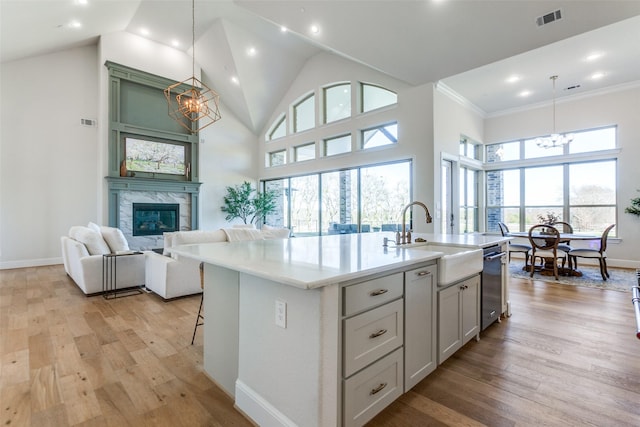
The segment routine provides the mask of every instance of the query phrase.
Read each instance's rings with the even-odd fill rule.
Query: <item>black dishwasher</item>
[[[483,259],[483,267],[481,285],[481,330],[485,329],[500,317],[501,311],[502,277],[502,262],[506,252],[501,251],[500,246],[495,245],[490,247],[484,248]]]

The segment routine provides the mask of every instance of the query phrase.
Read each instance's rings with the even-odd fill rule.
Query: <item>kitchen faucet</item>
[[[421,206],[425,210],[426,216],[426,223],[432,223],[432,218],[427,207],[424,203],[418,201],[414,201],[405,206],[402,211],[402,226],[401,233],[399,232],[396,233],[396,244],[399,245],[404,244],[411,243],[411,235],[410,231],[407,235],[406,228],[406,219],[405,221],[406,212],[411,206],[416,205]]]

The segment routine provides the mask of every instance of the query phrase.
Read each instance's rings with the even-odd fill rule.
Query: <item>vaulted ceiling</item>
[[[547,1],[543,0],[438,0],[268,1],[196,0],[195,5],[195,55],[203,73],[203,80],[219,92],[223,103],[251,130],[258,134],[265,126],[266,121],[307,60],[321,51],[328,51],[366,65],[412,85],[437,82],[466,99],[482,113],[488,115],[501,111],[548,101],[551,97],[549,76],[558,74],[559,97],[637,83],[640,79],[640,0]],[[139,34],[144,27],[149,33],[145,37],[167,45],[179,40],[177,48],[191,53],[191,0],[88,0],[86,5],[80,0],[0,0],[0,61],[4,62],[97,42],[101,35],[122,31]],[[541,26],[536,25],[536,18],[560,8],[563,19]],[[600,53],[599,61],[586,62],[587,55]],[[520,78],[516,83],[505,83],[507,78],[516,75]],[[600,79],[592,79],[595,72],[603,73]],[[526,89],[530,96],[521,96]]]

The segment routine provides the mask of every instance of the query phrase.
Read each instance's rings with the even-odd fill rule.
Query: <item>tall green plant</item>
[[[640,216],[640,197],[632,199],[631,200],[631,206],[625,208],[625,213],[628,213]]]
[[[252,224],[256,221],[273,212],[276,208],[277,191],[266,191],[261,193],[252,188],[250,183],[246,181],[239,185],[226,187],[227,193],[224,197],[224,204],[221,208],[222,211],[227,213],[225,220],[230,221],[236,218],[240,218],[245,224]]]

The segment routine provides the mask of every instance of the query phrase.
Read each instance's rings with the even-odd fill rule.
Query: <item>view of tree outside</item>
[[[185,147],[181,145],[130,138],[125,138],[126,166],[128,171],[133,171],[181,175],[185,175]]]
[[[532,226],[540,223],[539,215],[551,214],[557,216],[559,221],[569,222],[576,234],[600,234],[608,225],[616,223],[617,212],[616,203],[616,179],[617,169],[616,160],[601,160],[585,161],[583,156],[573,161],[550,166],[527,166],[511,169],[488,171],[486,175],[487,197],[487,231],[498,232],[497,221],[504,222],[511,231],[526,231]],[[491,163],[509,160],[528,160],[530,154],[535,158],[557,154],[596,152],[600,150],[615,148],[616,128],[610,127],[576,133],[575,140],[568,145],[578,144],[576,147],[557,147],[550,151],[535,149],[525,141],[523,145],[517,142],[487,145],[487,162]],[[526,157],[520,156],[520,147],[525,146]],[[615,235],[615,228],[611,235]]]
[[[291,178],[290,183],[291,223],[291,229],[294,234],[298,236],[305,235],[317,235],[319,232],[319,178],[317,174]]]
[[[289,227],[296,236],[327,234],[343,234],[348,233],[381,231],[384,226],[392,226],[394,230],[401,221],[400,214],[403,208],[410,200],[411,161],[358,168],[268,181],[265,182],[265,189],[278,191],[281,195],[278,205],[278,211],[268,216],[265,223],[272,226]],[[291,216],[289,222],[287,212],[290,206]],[[358,195],[360,199],[360,212],[358,212]],[[407,225],[410,220],[407,214]],[[358,171],[361,177],[358,181]],[[320,215],[323,221],[320,225]],[[361,222],[357,223],[360,215]]]

